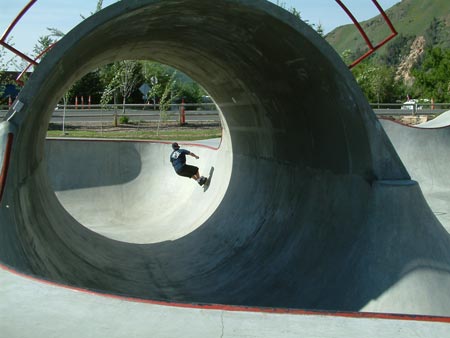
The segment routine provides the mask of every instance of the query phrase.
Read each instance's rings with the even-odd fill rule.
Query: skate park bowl
[[[444,112],[434,119],[415,126],[406,125],[381,117],[380,122],[394,146],[402,161],[408,169],[412,178],[420,183],[421,189],[428,203],[441,224],[450,232],[450,177],[448,169],[448,163],[450,163],[450,153],[448,145],[450,144],[450,112]]]
[[[57,43],[39,64],[1,125],[3,155],[0,254],[2,264],[25,274],[79,288],[128,297],[188,304],[215,304],[259,307],[345,311],[365,311],[450,316],[450,237],[429,208],[418,185],[408,173],[347,67],[320,35],[288,12],[264,0],[132,0],[117,2],[82,22]],[[204,87],[219,107],[224,126],[222,143],[218,149],[188,145],[188,149],[200,154],[202,174],[215,167],[210,189],[201,189],[195,182],[176,177],[168,162],[171,144],[130,142],[46,141],[47,127],[55,105],[74,81],[96,68],[115,61],[149,59],[178,68]],[[97,229],[87,225],[96,218],[111,220]],[[78,207],[81,200],[91,202],[92,209]],[[59,200],[54,191],[66,197]]]

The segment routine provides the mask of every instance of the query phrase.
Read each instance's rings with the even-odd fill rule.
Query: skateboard
[[[208,177],[203,185],[204,191],[208,190],[209,187],[211,182],[214,171],[214,167],[211,167]]]

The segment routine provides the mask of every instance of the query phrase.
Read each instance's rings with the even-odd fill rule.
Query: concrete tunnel
[[[283,9],[264,0],[129,0],[118,2],[87,19],[70,32],[47,54],[24,87],[2,126],[4,150],[8,132],[14,135],[8,174],[1,206],[0,260],[6,265],[40,278],[106,293],[174,302],[205,303],[269,307],[356,311],[367,310],[449,315],[450,255],[449,237],[430,211],[416,182],[412,181],[348,69],[331,47],[307,25]],[[176,239],[137,244],[112,239],[87,229],[68,213],[55,196],[46,168],[46,130],[55,105],[74,81],[101,65],[125,59],[151,59],[174,67],[184,72],[204,87],[219,107],[224,124],[223,145],[211,156],[216,164],[215,178],[226,177],[217,181],[213,206],[209,192],[196,195],[211,212],[193,230]],[[425,299],[411,297],[419,291]]]

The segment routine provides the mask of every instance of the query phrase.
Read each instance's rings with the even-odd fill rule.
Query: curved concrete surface
[[[442,128],[449,127],[450,125],[450,111],[445,111],[447,112],[442,113],[438,116],[432,120],[416,125],[415,126],[415,127],[422,128],[433,128],[431,129],[438,128]]]
[[[216,209],[223,197],[230,178],[232,161],[227,142],[223,142],[219,151],[212,151],[209,147],[190,145],[185,145],[201,158],[197,160],[189,157],[188,162],[199,166],[201,174],[207,176],[211,174],[214,184],[200,188],[196,182],[177,176],[168,160],[171,150],[171,144],[121,141],[99,142],[49,140],[47,144],[48,171],[51,184],[64,208],[80,223],[92,230],[113,239],[131,243],[153,243],[177,239],[190,233],[206,221]]]
[[[450,233],[450,174],[449,170],[450,164],[450,126],[445,127],[443,123],[440,128],[416,128],[407,126],[385,119],[380,119],[382,124],[394,146],[413,179],[418,181],[427,201],[431,207],[435,215]],[[445,121],[445,117],[440,120]]]
[[[63,38],[36,69],[1,128],[5,150],[8,132],[15,136],[0,213],[0,258],[3,263],[29,274],[79,287],[143,298],[193,303],[212,303],[270,307],[360,311],[365,310],[440,315],[450,315],[450,238],[427,205],[417,184],[411,180],[390,142],[348,70],[329,45],[310,28],[279,7],[262,0],[163,0],[121,1],[86,20]],[[200,226],[190,215],[182,227],[193,231],[156,243],[136,244],[112,239],[87,229],[66,211],[56,197],[47,174],[45,154],[45,133],[54,105],[71,83],[93,68],[108,62],[130,58],[153,59],[179,68],[201,84],[214,98],[224,117],[224,147],[215,155],[203,155],[225,171],[215,170],[213,182],[221,192],[212,189],[197,195],[209,216]],[[217,208],[212,212],[211,195],[217,198]],[[128,174],[128,181],[138,174],[132,170]],[[134,160],[143,162],[141,150]],[[171,174],[167,184],[178,178]]]
[[[3,337],[14,338],[46,338],[50,337],[71,338],[83,337],[87,338],[160,337],[168,338],[179,337],[193,338],[204,337],[237,337],[250,338],[254,337],[269,338],[277,337],[288,338],[306,337],[335,338],[377,338],[381,337],[398,338],[409,338],[450,337],[450,318],[428,317],[357,313],[322,313],[313,311],[243,308],[227,306],[189,306],[181,304],[165,304],[161,302],[150,302],[98,295],[84,292],[76,289],[60,287],[34,280],[0,269],[0,285],[10,291],[20,289],[20,292],[0,292],[0,329]]]

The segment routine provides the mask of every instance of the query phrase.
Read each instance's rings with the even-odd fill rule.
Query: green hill
[[[385,46],[378,50],[376,54],[378,58],[383,58],[384,63],[391,64],[398,64],[402,53],[409,53],[409,49],[412,43],[417,37],[421,36],[425,37],[426,47],[438,46],[446,48],[450,48],[450,0],[404,0],[385,11],[400,34]],[[350,50],[353,59],[368,50],[364,41],[359,32],[353,24],[338,27],[324,37],[335,49],[341,55],[345,50]],[[390,34],[390,30],[380,14],[372,19],[362,22],[362,26],[366,32],[373,44],[376,45]]]

